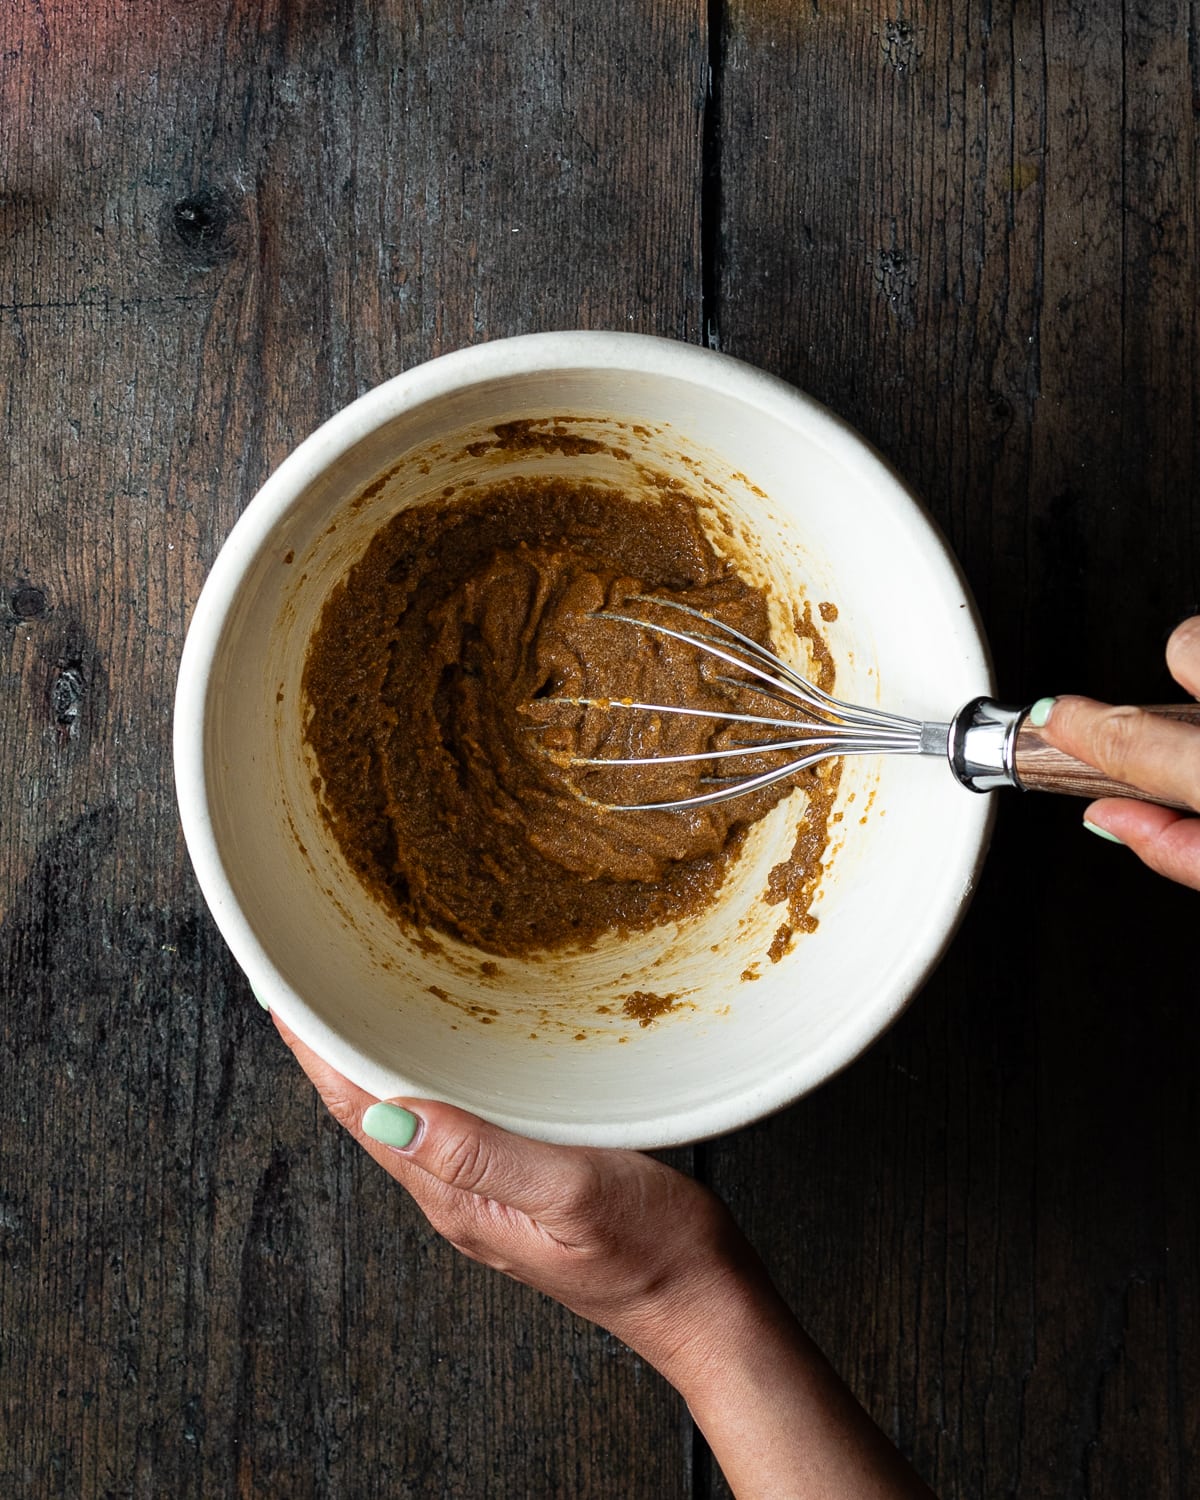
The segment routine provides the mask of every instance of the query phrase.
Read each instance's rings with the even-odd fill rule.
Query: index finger
[[[1200,728],[1131,707],[1112,707],[1086,698],[1070,696],[1057,699],[1041,732],[1049,743],[1102,771],[1110,779],[1136,786],[1154,797],[1200,810]]]

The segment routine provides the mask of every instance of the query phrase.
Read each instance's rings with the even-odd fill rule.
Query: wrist
[[[612,1330],[683,1395],[688,1404],[739,1359],[755,1338],[782,1321],[795,1328],[794,1321],[749,1245],[741,1243],[691,1260],[686,1273],[660,1288],[644,1305]]]
[[[719,1276],[693,1296],[675,1328],[674,1340],[662,1342],[662,1360],[655,1367],[679,1391],[698,1421],[709,1399],[741,1384],[747,1372],[776,1346],[803,1334],[760,1265],[737,1264],[723,1267]]]
[[[681,1394],[735,1494],[746,1500],[791,1500],[818,1493],[854,1496],[856,1500],[935,1500],[932,1494],[875,1425],[797,1321],[751,1251],[748,1259],[725,1264],[716,1280],[696,1289],[686,1308],[675,1310],[670,1336],[663,1329],[653,1347],[640,1350]]]

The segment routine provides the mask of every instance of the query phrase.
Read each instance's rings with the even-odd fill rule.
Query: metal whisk
[[[545,703],[627,712],[694,716],[716,722],[751,726],[755,739],[697,753],[638,757],[565,757],[570,766],[615,768],[740,759],[758,753],[796,752],[783,764],[760,773],[702,777],[712,790],[693,796],[655,802],[604,803],[612,811],[673,810],[720,802],[767,787],[834,756],[866,754],[944,756],[958,781],[980,793],[1006,785],[1093,797],[1111,795],[1150,800],[1144,792],[1107,778],[1092,767],[1050,746],[1029,719],[1029,709],[1004,706],[985,697],[973,698],[947,722],[926,722],[836,700],[800,675],[768,649],[715,616],[668,598],[633,594],[630,601],[677,611],[698,621],[703,628],[677,629],[639,616],[605,609],[593,617],[682,641],[745,675],[714,680],[786,707],[790,716],[720,710],[618,698],[550,697]],[[1200,722],[1200,708],[1195,705],[1158,706],[1149,711]]]

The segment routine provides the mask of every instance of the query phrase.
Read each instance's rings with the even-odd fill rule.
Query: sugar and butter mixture
[[[712,763],[617,769],[573,766],[575,758],[692,753],[730,742],[731,729],[707,717],[666,715],[625,708],[620,699],[712,709],[746,709],[746,693],[716,680],[730,670],[690,646],[611,620],[611,609],[679,625],[679,616],[630,597],[653,593],[711,612],[759,641],[769,641],[768,601],[713,547],[693,498],[676,488],[636,497],[614,489],[560,480],[511,480],[406,509],[384,526],[328,600],[311,643],[303,676],[307,739],[315,758],[322,808],[349,862],[367,887],[403,920],[453,935],[491,954],[527,955],[679,919],[704,907],[718,891],[748,827],[800,781],[810,799],[793,859],[775,868],[765,898],[782,904],[778,951],[805,925],[825,846],[837,772],[835,763],[749,796],[684,811],[615,811],[602,804],[694,795]],[[796,625],[809,639],[819,685],[832,686],[832,661],[807,610]],[[613,706],[581,708],[550,700],[581,697],[610,700]]]

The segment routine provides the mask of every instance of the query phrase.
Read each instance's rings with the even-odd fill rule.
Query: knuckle
[[[481,1137],[473,1132],[457,1131],[443,1142],[438,1155],[437,1175],[445,1184],[470,1192],[476,1192],[486,1179],[490,1165],[490,1153]]]
[[[1093,734],[1095,752],[1101,767],[1107,774],[1118,780],[1129,779],[1126,774],[1138,751],[1143,733],[1146,716],[1142,710],[1137,708],[1120,707],[1106,710],[1097,721]]]
[[[562,1190],[559,1208],[560,1214],[574,1226],[594,1224],[605,1221],[604,1189],[600,1171],[593,1162],[587,1161],[582,1170]]]
[[[1200,889],[1200,868],[1190,868],[1181,863],[1170,851],[1151,847],[1139,851],[1135,850],[1144,865],[1158,875],[1164,878],[1195,889]]]
[[[361,1111],[357,1101],[340,1089],[334,1088],[323,1091],[323,1101],[329,1113],[338,1124],[347,1129],[352,1131],[358,1127],[361,1117]]]
[[[1200,890],[1200,839],[1193,837],[1197,824],[1195,819],[1183,818],[1170,824],[1144,845],[1134,846],[1134,850],[1147,866],[1159,874],[1192,889]]]
[[[457,1249],[463,1249],[467,1254],[466,1245],[471,1239],[470,1227],[461,1202],[450,1200],[440,1196],[435,1199],[421,1201],[420,1206],[427,1220],[436,1233]]]
[[[473,1260],[492,1265],[497,1263],[496,1237],[490,1226],[485,1209],[479,1198],[461,1194],[456,1194],[435,1203],[424,1205],[423,1210],[430,1225],[453,1249]]]

